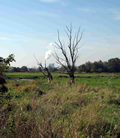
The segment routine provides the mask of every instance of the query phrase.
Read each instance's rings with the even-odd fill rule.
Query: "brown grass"
[[[68,84],[59,83],[59,84],[54,83],[49,87],[45,84],[42,86],[41,82],[36,81],[26,82],[25,83],[19,82],[11,82],[8,84],[9,90],[12,94],[12,98],[9,99],[9,105],[7,100],[4,104],[0,110],[0,136],[3,137],[34,138],[40,137],[41,138],[47,138],[51,137],[55,138],[62,137],[60,138],[69,137],[80,138],[89,137],[93,138],[96,137],[119,137],[120,131],[119,123],[114,121],[116,116],[117,117],[119,116],[119,112],[113,108],[114,105],[116,109],[119,109],[119,104],[116,105],[115,101],[119,99],[119,90],[115,92],[114,90],[106,88],[96,87],[89,86],[76,84],[72,86]],[[43,91],[44,88],[45,94],[38,96],[38,91]],[[111,109],[115,112],[113,113],[108,109]],[[108,116],[110,112],[111,116]],[[113,118],[113,122],[111,121]]]

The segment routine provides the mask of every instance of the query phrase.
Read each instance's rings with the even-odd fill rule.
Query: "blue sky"
[[[59,29],[62,37],[64,37],[64,29],[66,25],[72,24],[75,29],[80,26],[84,32],[83,38],[81,42],[81,48],[79,53],[80,57],[77,63],[78,65],[86,62],[87,61],[108,60],[109,58],[118,57],[120,58],[120,1],[118,0],[59,0],[0,0],[0,46],[1,56],[6,57],[13,52],[15,55],[16,63],[11,64],[14,66],[21,66],[25,65],[29,67],[33,67],[37,64],[34,58],[34,54],[40,61],[44,61],[45,53],[51,48],[49,43],[54,43],[57,39],[57,29]],[[53,58],[50,58],[47,63],[55,62]]]

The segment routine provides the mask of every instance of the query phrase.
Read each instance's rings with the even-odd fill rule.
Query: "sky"
[[[36,57],[40,62],[44,62],[45,58],[45,54],[48,50],[49,52],[53,50],[52,43],[57,42],[57,30],[60,30],[60,35],[66,42],[66,38],[64,32],[66,25],[72,24],[75,31],[80,26],[82,31],[84,31],[83,37],[81,43],[80,42],[81,47],[79,53],[79,58],[77,62],[77,66],[78,65],[82,64],[88,61],[92,61],[90,62],[101,60],[105,61],[111,58],[115,58],[116,57],[120,58],[120,0],[0,0],[0,53],[2,57],[7,57],[8,55],[13,53],[15,56],[16,62],[11,64],[14,66],[20,66],[18,67],[24,66],[33,67],[38,66],[34,57]],[[47,64],[51,63],[55,63],[53,56],[47,60]]]

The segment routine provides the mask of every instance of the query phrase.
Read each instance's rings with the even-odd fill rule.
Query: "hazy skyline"
[[[77,63],[78,65],[89,61],[108,60],[109,58],[118,57],[120,58],[120,25],[120,0],[83,0],[24,0],[0,0],[0,44],[1,56],[6,57],[12,53],[15,55],[16,62],[11,65],[16,66],[21,66],[25,65],[29,67],[33,67],[37,64],[34,58],[34,54],[40,61],[44,61],[45,54],[47,50],[52,50],[51,43],[54,43],[57,39],[57,29],[59,29],[62,37],[64,36],[64,29],[66,25],[72,24],[75,29],[80,26],[84,32],[83,38],[81,42],[80,57]],[[48,63],[52,63],[55,62],[53,58],[48,59]]]

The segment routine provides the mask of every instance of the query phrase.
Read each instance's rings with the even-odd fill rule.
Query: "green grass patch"
[[[9,74],[11,73],[6,74],[12,78],[22,77],[26,78],[26,75],[29,79],[32,75],[33,79],[35,75],[40,77],[29,81],[25,80],[17,81],[13,79],[7,79],[7,86],[9,90],[3,97],[0,97],[4,100],[0,102],[0,137],[54,137],[52,138],[59,137],[106,137],[106,138],[110,137],[112,138],[120,136],[120,101],[120,89],[119,84],[120,80],[119,78],[120,74],[76,74],[76,84],[70,86],[69,79],[70,78],[64,77],[66,74],[62,74],[64,76],[60,77],[60,74],[54,74],[54,79],[52,83],[48,85],[47,79],[41,78],[42,74],[35,73],[31,74],[26,73],[26,74],[22,73],[18,74]]]

